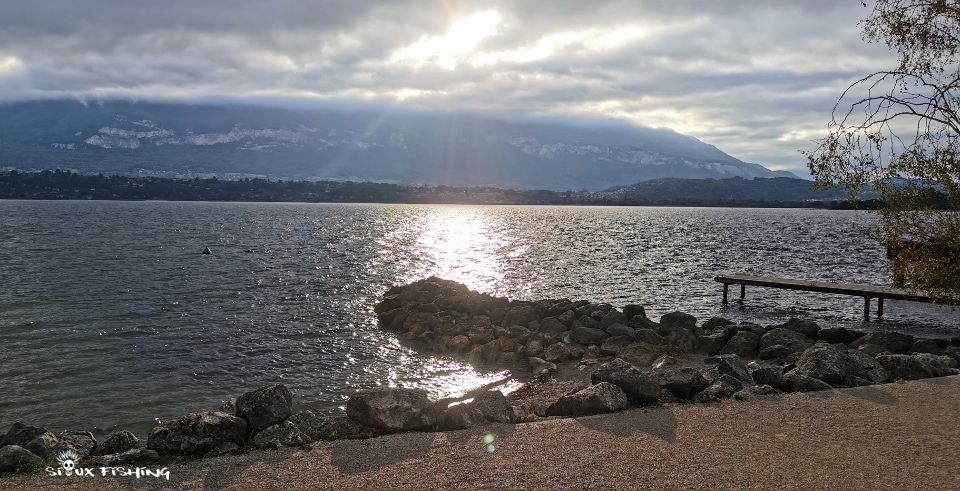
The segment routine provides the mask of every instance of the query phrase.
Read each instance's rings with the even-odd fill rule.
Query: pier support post
[[[727,283],[723,283],[723,292],[722,303],[725,304],[727,303],[728,293],[728,288],[729,284]]]
[[[740,300],[742,301],[745,297],[745,284],[741,284]]]
[[[864,297],[864,318],[865,320],[869,320],[870,297]]]
[[[877,313],[878,318],[883,316],[883,298],[881,297],[882,298],[878,298],[878,315]]]

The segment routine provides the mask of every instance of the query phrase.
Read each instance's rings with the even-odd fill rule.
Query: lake
[[[426,388],[436,397],[454,395],[503,377],[507,373],[400,345],[393,333],[380,331],[372,308],[389,286],[433,275],[466,283],[472,289],[520,299],[559,298],[644,306],[653,320],[670,311],[683,310],[703,320],[716,315],[768,325],[796,316],[811,318],[823,326],[897,330],[927,336],[960,335],[960,312],[931,305],[886,301],[884,320],[862,320],[862,298],[748,287],[746,302],[723,305],[717,274],[749,274],[880,285],[888,284],[883,248],[859,234],[874,218],[861,212],[799,209],[763,209],[505,206],[501,207],[273,203],[57,201],[0,201],[0,421],[0,432],[17,420],[58,429],[87,429],[101,435],[126,428],[144,437],[151,426],[193,411],[216,409],[222,400],[276,381],[286,382],[299,402],[321,411],[337,410],[357,388],[392,385]]]

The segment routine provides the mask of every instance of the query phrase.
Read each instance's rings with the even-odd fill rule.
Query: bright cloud
[[[39,9],[29,3],[0,0],[0,101],[55,97],[169,99],[295,100],[407,107],[412,109],[477,111],[500,116],[616,117],[647,126],[668,127],[714,145],[742,160],[805,173],[804,158],[797,152],[822,133],[837,97],[849,83],[868,73],[894,65],[886,47],[863,42],[856,23],[870,12],[859,3],[821,0],[788,3],[772,0],[673,1],[573,0],[486,1],[462,0],[373,0],[365,2],[328,2],[232,0],[137,2],[51,0],[50,8]]]

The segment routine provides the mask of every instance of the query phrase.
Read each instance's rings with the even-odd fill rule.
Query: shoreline
[[[291,449],[199,460],[170,466],[170,481],[95,477],[98,489],[379,489],[556,489],[563,487],[594,489],[948,489],[960,482],[959,425],[960,375],[876,386],[763,396],[745,402],[730,400],[702,405],[670,404],[605,415],[513,425],[490,424],[480,428],[434,433],[401,433],[368,440],[341,440],[304,449]],[[0,479],[4,489],[84,489],[92,478],[34,476],[10,476]],[[497,449],[491,453],[484,448],[483,436],[495,433]]]

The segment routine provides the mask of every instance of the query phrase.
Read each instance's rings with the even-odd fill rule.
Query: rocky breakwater
[[[714,317],[700,324],[694,316],[681,312],[667,313],[657,323],[646,317],[643,306],[627,305],[620,310],[611,305],[561,299],[518,301],[476,292],[455,282],[434,277],[391,288],[375,309],[384,328],[398,332],[400,341],[420,343],[442,353],[465,356],[470,361],[494,362],[509,367],[525,360],[542,381],[563,361],[594,369],[591,385],[552,401],[515,409],[517,414],[529,413],[531,417],[574,416],[621,410],[631,405],[684,400],[707,402],[730,397],[739,399],[779,392],[802,392],[960,374],[960,336],[949,339],[917,338],[908,334],[882,331],[866,333],[840,328],[821,329],[815,322],[794,318],[782,324],[764,326]]]

